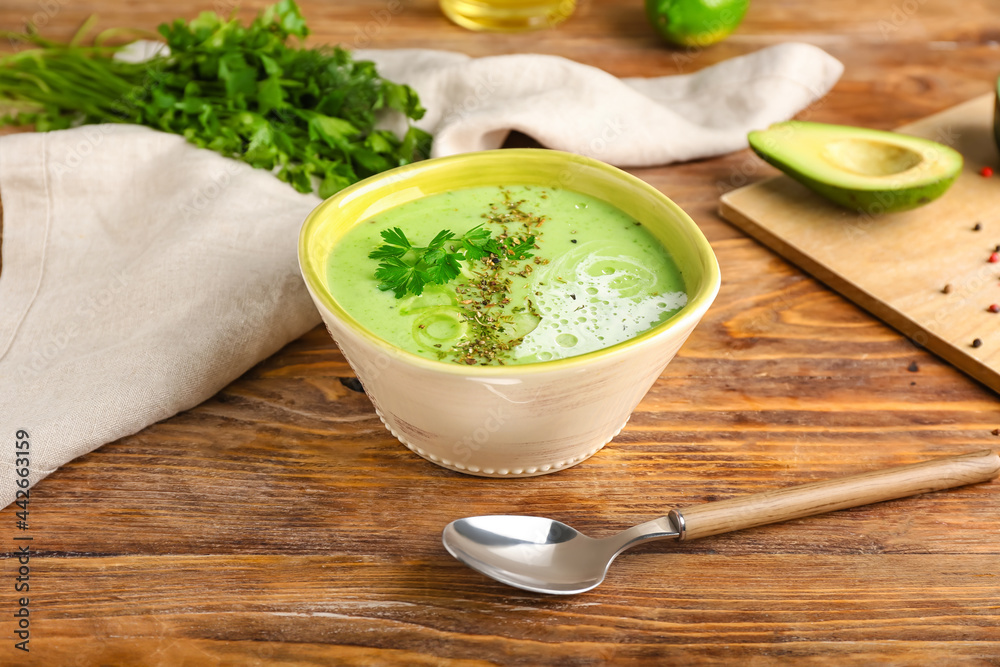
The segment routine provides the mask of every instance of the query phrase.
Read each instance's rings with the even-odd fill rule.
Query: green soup
[[[532,186],[475,187],[421,198],[384,212],[351,228],[336,244],[327,263],[328,290],[348,313],[379,337],[407,351],[432,359],[467,364],[521,364],[552,360],[582,354],[623,342],[665,321],[687,303],[682,276],[666,249],[642,224],[607,202],[570,190]],[[459,276],[443,285],[427,284],[419,295],[408,294],[398,299],[392,290],[380,290],[375,274],[379,261],[368,254],[382,243],[381,231],[400,227],[414,246],[425,246],[445,228],[459,236],[481,224],[497,237],[526,240],[533,236],[532,258],[511,259],[503,253],[464,263]]]

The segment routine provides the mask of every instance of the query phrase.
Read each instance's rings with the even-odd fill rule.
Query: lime
[[[650,22],[665,39],[674,45],[701,47],[716,43],[727,37],[741,22],[749,6],[749,0],[645,0],[646,13]]]

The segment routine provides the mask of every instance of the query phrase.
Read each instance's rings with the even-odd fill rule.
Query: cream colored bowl
[[[349,187],[319,205],[304,222],[299,240],[299,262],[306,284],[330,332],[354,370],[383,422],[395,437],[415,453],[446,468],[480,476],[519,477],[544,474],[567,468],[593,455],[621,431],[631,413],[708,309],[719,289],[720,273],[713,251],[698,227],[678,206],[648,184],[610,165],[577,155],[541,149],[504,149],[428,160],[382,173]],[[332,247],[351,226],[405,202],[454,189],[501,184],[525,184],[577,190],[609,202],[643,223],[670,251],[683,276],[688,297],[687,305],[664,323],[626,342],[579,356],[533,364],[489,367],[460,365],[428,359],[404,351],[376,337],[337,303],[326,287],[326,263]]]

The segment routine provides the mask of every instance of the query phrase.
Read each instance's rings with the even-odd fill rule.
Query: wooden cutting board
[[[992,131],[994,98],[991,93],[898,129],[902,132],[952,145],[965,159],[964,171],[956,182],[939,200],[913,211],[877,216],[862,215],[839,208],[783,175],[729,192],[721,197],[720,214],[733,224],[909,337],[1000,393],[1000,313],[989,312],[990,304],[1000,304],[1000,263],[989,263],[990,254],[1000,245],[1000,166]],[[991,166],[998,174],[986,179],[978,173],[983,166]]]

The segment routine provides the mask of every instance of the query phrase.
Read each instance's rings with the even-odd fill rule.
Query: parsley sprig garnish
[[[392,290],[398,299],[409,293],[420,295],[427,284],[445,284],[460,274],[463,262],[486,261],[493,265],[504,260],[519,260],[532,257],[530,250],[534,247],[535,239],[533,235],[518,237],[501,234],[494,238],[489,229],[480,224],[457,238],[451,230],[440,230],[427,246],[414,246],[399,226],[380,232],[384,242],[369,254],[369,258],[380,260],[374,276],[380,281],[378,288],[384,291]]]

